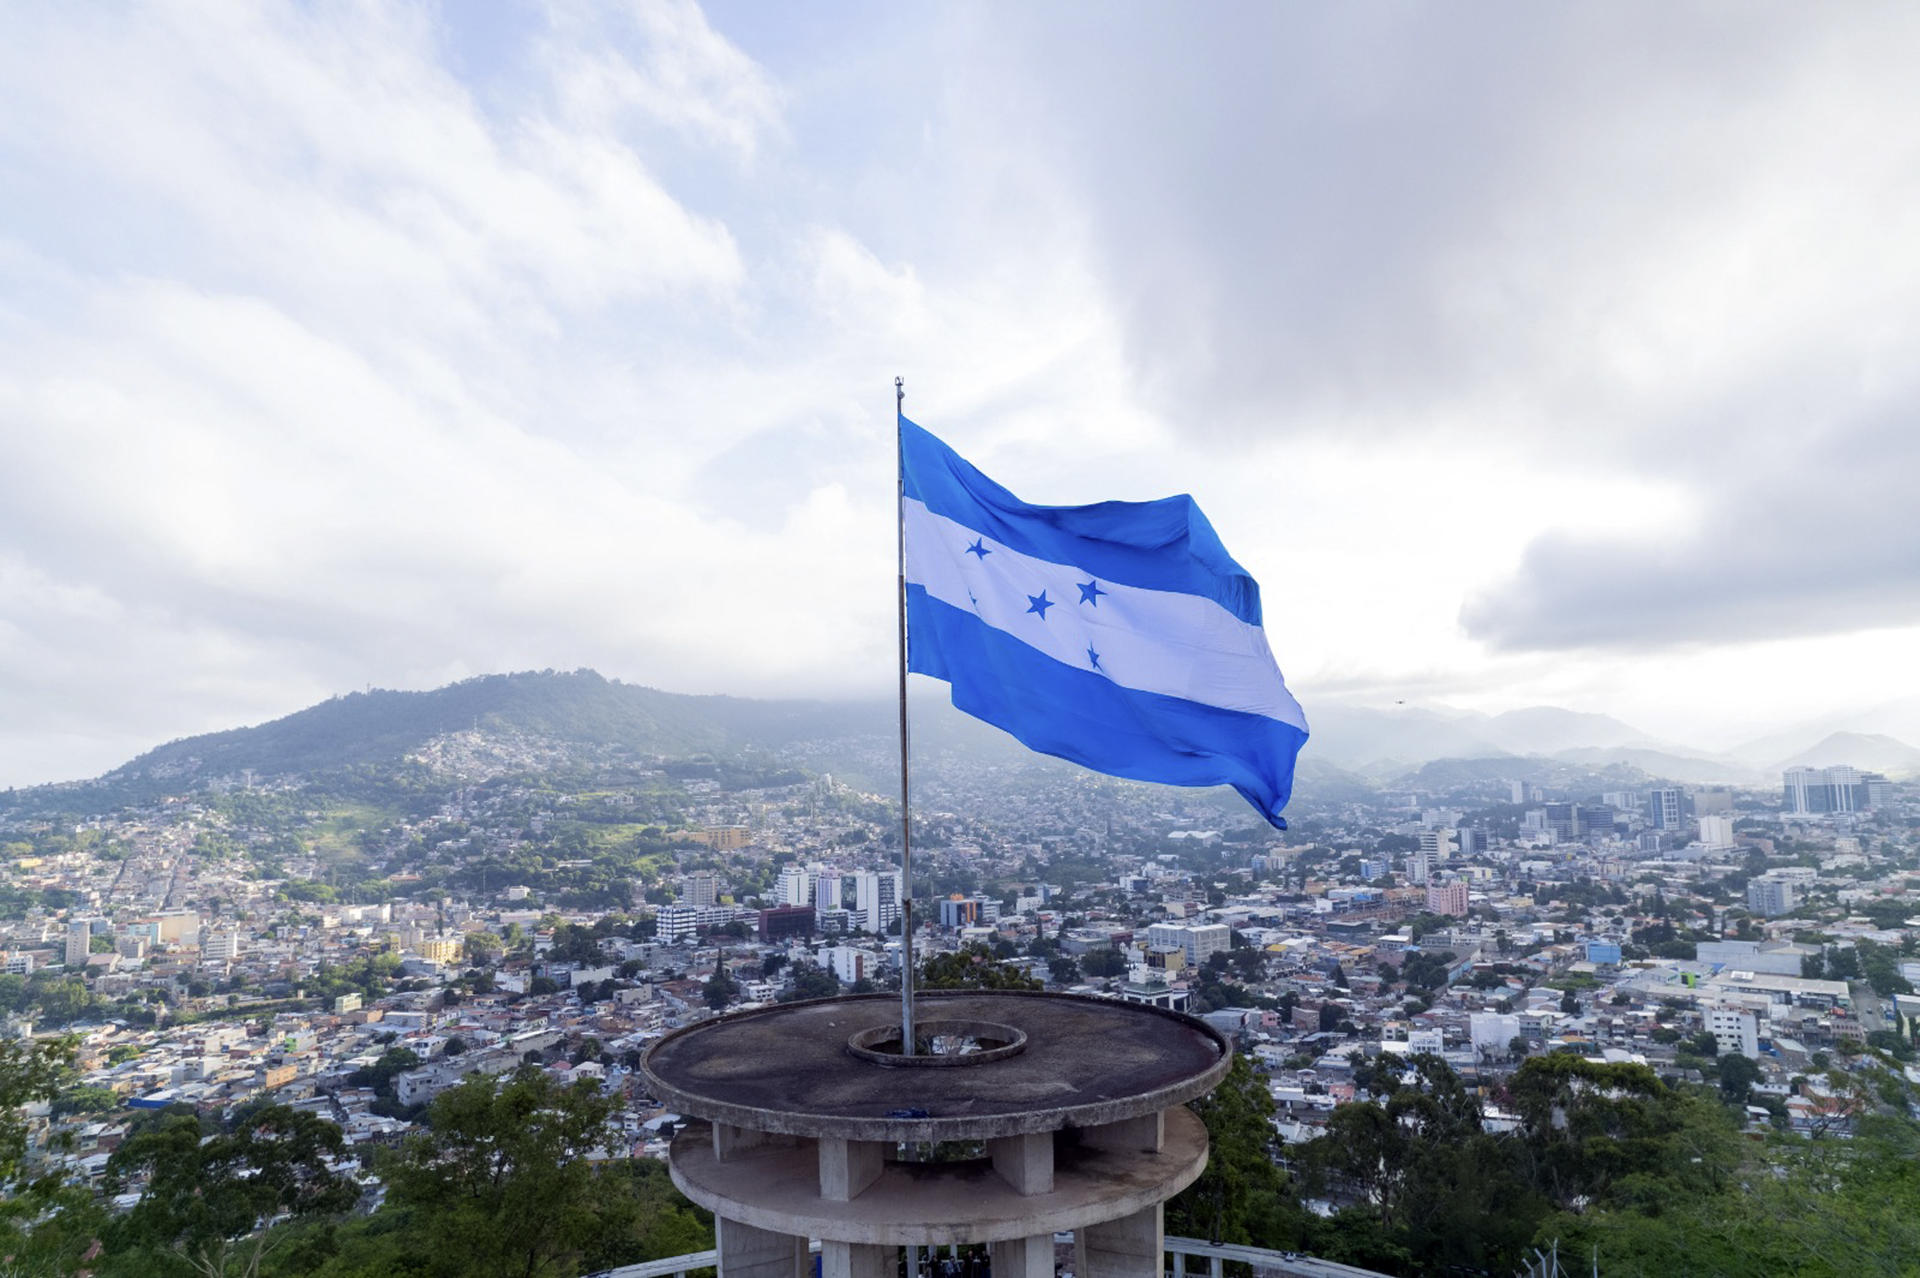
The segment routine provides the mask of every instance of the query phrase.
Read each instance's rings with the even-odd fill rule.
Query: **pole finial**
[[[896,403],[897,409],[903,404],[904,398],[904,379],[900,376],[896,376],[895,380],[896,394]]]

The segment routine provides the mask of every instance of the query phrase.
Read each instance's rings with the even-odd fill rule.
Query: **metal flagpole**
[[[908,652],[907,647],[904,511],[904,438],[903,425],[904,380],[896,375],[896,472],[897,594],[901,831],[902,847],[900,901],[902,937],[902,1022],[901,1053],[910,1056],[916,1054],[914,1011],[914,967],[911,867],[911,837],[909,795],[909,727],[907,697]]]

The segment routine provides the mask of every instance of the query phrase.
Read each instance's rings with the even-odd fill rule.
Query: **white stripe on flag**
[[[1245,623],[1212,600],[1200,596],[1128,586],[1096,578],[1073,567],[1022,555],[908,498],[903,503],[908,581],[942,602],[979,616],[983,622],[1075,669],[1094,670],[1088,649],[1098,654],[1098,669],[1115,683],[1134,690],[1167,695],[1220,708],[1267,716],[1305,730],[1304,713],[1285,687],[1262,629]],[[1093,603],[1083,603],[1081,584],[1092,580],[1099,590]],[[1048,606],[1034,613],[1032,600],[1044,594]],[[977,540],[989,553],[982,556],[967,551]]]

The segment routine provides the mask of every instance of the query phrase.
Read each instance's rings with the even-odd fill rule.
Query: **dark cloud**
[[[1920,512],[1912,493],[1913,477],[1920,474],[1920,436],[1910,412],[1790,440],[1779,434],[1758,434],[1728,467],[1723,483],[1706,488],[1706,503],[1695,526],[1681,535],[1632,543],[1558,534],[1534,542],[1514,577],[1465,606],[1461,622],[1470,634],[1504,650],[1637,647],[1835,633],[1920,621]]]

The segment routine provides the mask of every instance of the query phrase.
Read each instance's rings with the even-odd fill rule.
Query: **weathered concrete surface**
[[[994,1171],[991,1159],[932,1164],[888,1162],[871,1185],[848,1202],[828,1200],[821,1195],[821,1160],[815,1149],[771,1144],[738,1150],[724,1164],[714,1158],[710,1134],[695,1124],[674,1140],[670,1165],[673,1181],[691,1200],[721,1216],[770,1231],[844,1242],[892,1245],[997,1242],[1087,1228],[1154,1208],[1186,1187],[1203,1172],[1209,1150],[1205,1128],[1189,1110],[1179,1106],[1166,1114],[1164,1143],[1159,1151],[1107,1150],[1061,1137],[1055,1144],[1052,1189],[1023,1196]]]
[[[761,1230],[734,1220],[719,1218],[716,1222],[716,1236],[721,1278],[804,1278],[811,1269],[808,1238]]]
[[[898,1017],[898,999],[885,995],[790,1004],[702,1023],[665,1036],[648,1051],[642,1066],[653,1095],[681,1113],[741,1127],[796,1135],[901,1141],[983,1139],[1122,1122],[1182,1104],[1211,1090],[1228,1070],[1231,1047],[1211,1026],[1185,1015],[1121,1002],[1064,995],[940,990],[920,997],[924,1019],[995,1021],[1015,1026],[1027,1035],[1026,1049],[1014,1056],[973,1066],[932,1070],[903,1069],[856,1058],[845,1049],[849,1036]]]
[[[822,1278],[895,1278],[898,1255],[898,1248],[827,1240],[822,1243],[821,1261]]]
[[[993,1278],[1054,1278],[1054,1241],[1051,1234],[1001,1241],[990,1244],[990,1267]]]
[[[1076,1278],[1160,1278],[1163,1271],[1164,1221],[1162,1205],[1156,1204],[1126,1216],[1092,1225],[1077,1232],[1075,1242]]]

